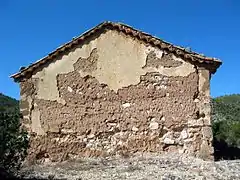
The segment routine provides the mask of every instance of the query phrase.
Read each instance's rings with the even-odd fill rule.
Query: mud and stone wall
[[[160,152],[177,151],[207,159],[212,159],[213,150],[211,145],[212,135],[210,117],[210,106],[209,87],[210,75],[208,70],[185,61],[167,52],[158,49],[116,31],[108,30],[80,45],[43,68],[36,71],[30,79],[24,79],[20,82],[21,90],[21,110],[23,114],[23,124],[30,134],[31,138],[28,158],[32,160],[43,160],[58,161],[79,156],[102,156],[117,155],[130,156],[137,152]]]

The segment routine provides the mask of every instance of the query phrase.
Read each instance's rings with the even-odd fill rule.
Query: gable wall
[[[154,152],[177,151],[207,158],[211,158],[212,149],[211,145],[212,135],[210,124],[209,85],[209,72],[203,68],[199,68],[172,55],[128,37],[116,31],[109,30],[98,37],[78,47],[33,75],[32,78],[21,82],[21,108],[24,118],[23,123],[32,135],[29,157],[46,158],[53,160],[61,160],[69,156],[99,156],[121,154],[127,154],[150,151]]]

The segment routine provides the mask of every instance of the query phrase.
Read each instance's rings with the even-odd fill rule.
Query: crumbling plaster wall
[[[87,43],[81,45],[36,73],[32,77],[21,81],[21,110],[23,114],[23,123],[31,134],[31,140],[29,152],[29,157],[37,159],[49,159],[53,161],[63,160],[68,157],[85,156],[126,155],[130,155],[136,152],[151,152],[176,151],[193,155],[206,159],[211,159],[213,151],[211,144],[212,136],[210,118],[209,71],[202,67],[198,67],[171,54],[145,44],[140,41],[113,30],[109,30],[92,39]]]

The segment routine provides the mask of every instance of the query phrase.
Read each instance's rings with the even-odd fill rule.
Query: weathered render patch
[[[149,53],[162,54],[161,50],[154,48],[149,48],[144,44],[121,33],[111,30],[110,30],[100,35],[97,39],[92,39],[89,43],[81,45],[67,54],[61,57],[34,75],[33,78],[39,79],[38,83],[37,98],[55,101],[56,100],[62,104],[66,103],[59,97],[56,78],[58,74],[63,74],[71,72],[75,69],[81,69],[79,71],[82,76],[91,75],[97,79],[100,83],[107,84],[109,88],[117,92],[117,90],[130,85],[137,85],[140,81],[140,76],[145,74],[148,72],[158,72],[161,74],[168,76],[186,76],[195,71],[194,66],[172,55],[172,61],[167,61],[169,66],[171,65],[175,67],[167,68],[161,65],[159,68],[153,67],[142,68],[146,65],[146,59]],[[176,67],[176,62],[182,62],[181,66]],[[149,62],[153,61],[149,56]],[[155,60],[159,58],[151,57]],[[86,69],[91,66],[89,70]],[[158,61],[163,62],[165,61]]]
[[[41,126],[40,121],[40,111],[37,109],[33,109],[31,113],[31,121],[32,127],[31,125],[32,132],[34,132],[38,135],[43,135],[44,133],[44,132]]]
[[[57,86],[56,76],[59,74],[63,74],[68,73],[74,71],[74,63],[81,59],[81,60],[88,59],[93,49],[98,48],[96,49],[98,56],[97,64],[97,69],[92,72],[81,72],[82,76],[88,75],[92,75],[97,78],[100,83],[108,84],[110,88],[116,91],[120,88],[127,86],[131,84],[135,84],[139,83],[139,76],[145,73],[141,67],[145,65],[146,55],[144,49],[145,45],[141,44],[137,41],[130,38],[125,35],[121,34],[116,31],[110,30],[104,33],[103,33],[97,38],[90,41],[86,44],[79,45],[79,47],[73,50],[66,55],[62,57],[43,69],[43,70],[32,76],[35,78],[39,78],[37,97],[39,99],[58,100],[56,101],[61,102],[61,98],[59,96]]]

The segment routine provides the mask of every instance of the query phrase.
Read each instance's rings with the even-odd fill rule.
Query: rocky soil
[[[214,179],[231,180],[240,179],[240,160],[235,160],[227,161],[225,160],[216,162],[206,161],[191,157],[187,157],[177,154],[168,154],[159,156],[151,154],[147,154],[129,158],[104,158],[99,159],[87,158],[57,163],[46,163],[42,165],[36,165],[23,168],[20,175],[25,179],[30,179],[34,178],[39,179],[52,179],[87,180],[95,180],[100,179],[109,180],[122,179],[153,180],[157,179],[164,180],[191,180],[195,179],[200,180],[210,180]]]

